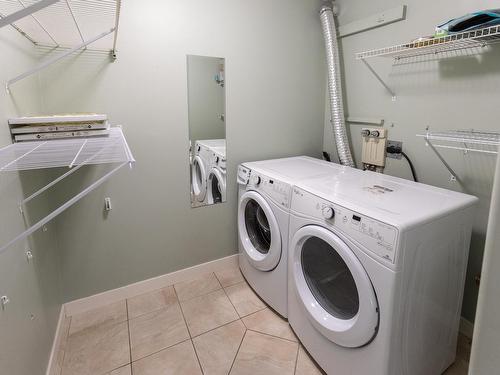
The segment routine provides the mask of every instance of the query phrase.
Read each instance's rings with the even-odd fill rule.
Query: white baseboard
[[[62,327],[66,315],[65,312],[65,308],[62,304],[60,311],[59,318],[57,326],[52,345],[51,351],[47,368],[46,375],[50,375],[55,373],[53,367],[57,366],[57,356],[59,352],[60,342],[61,344],[63,332]]]
[[[66,303],[65,308],[66,316],[71,316],[115,302],[169,286],[179,282],[196,279],[197,277],[206,273],[218,271],[231,266],[236,266],[238,262],[238,254],[230,256],[205,263],[139,282],[115,289]]]
[[[460,326],[459,331],[465,336],[470,339],[472,339],[473,335],[474,328],[474,324],[468,320],[463,317],[461,317],[460,322]]]

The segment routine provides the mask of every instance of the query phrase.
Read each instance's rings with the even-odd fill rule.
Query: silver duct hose
[[[328,77],[328,84],[331,115],[331,122],[336,142],[337,150],[340,161],[342,165],[346,165],[352,167],[356,167],[351,152],[346,130],[342,93],[341,74],[336,25],[334,18],[334,13],[333,4],[324,4],[320,11],[320,16],[325,43],[327,61]]]

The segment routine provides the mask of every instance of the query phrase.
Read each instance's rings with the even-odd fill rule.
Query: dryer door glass
[[[251,199],[247,202],[245,209],[245,223],[248,235],[251,242],[255,249],[262,254],[266,254],[269,252],[271,244],[271,232],[268,219],[262,207],[255,200]]]
[[[352,318],[358,313],[359,307],[359,296],[354,278],[347,265],[337,251],[328,243],[317,237],[311,237],[305,241],[302,249],[301,258],[302,267],[306,282],[311,291],[318,302],[326,311],[337,318],[346,320]]]

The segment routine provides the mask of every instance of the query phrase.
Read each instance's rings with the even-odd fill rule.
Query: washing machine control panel
[[[253,190],[257,191],[273,201],[280,206],[288,209],[290,205],[291,186],[288,184],[270,177],[260,174],[252,170],[250,174],[249,184],[249,188]]]
[[[298,188],[294,188],[292,195],[293,204],[291,208],[293,212],[323,221],[328,226],[334,227],[348,237],[363,245],[366,249],[392,263],[394,263],[396,258],[396,249],[398,234],[398,230],[393,226],[382,222],[348,209],[340,205],[334,204]]]

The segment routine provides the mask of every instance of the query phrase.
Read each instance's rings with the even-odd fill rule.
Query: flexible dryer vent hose
[[[336,143],[338,154],[341,164],[346,166],[355,167],[347,135],[345,122],[342,92],[340,63],[337,36],[337,32],[334,17],[333,4],[326,4],[321,7],[320,16],[325,43],[328,74],[328,86],[330,103],[331,117],[331,122]]]

